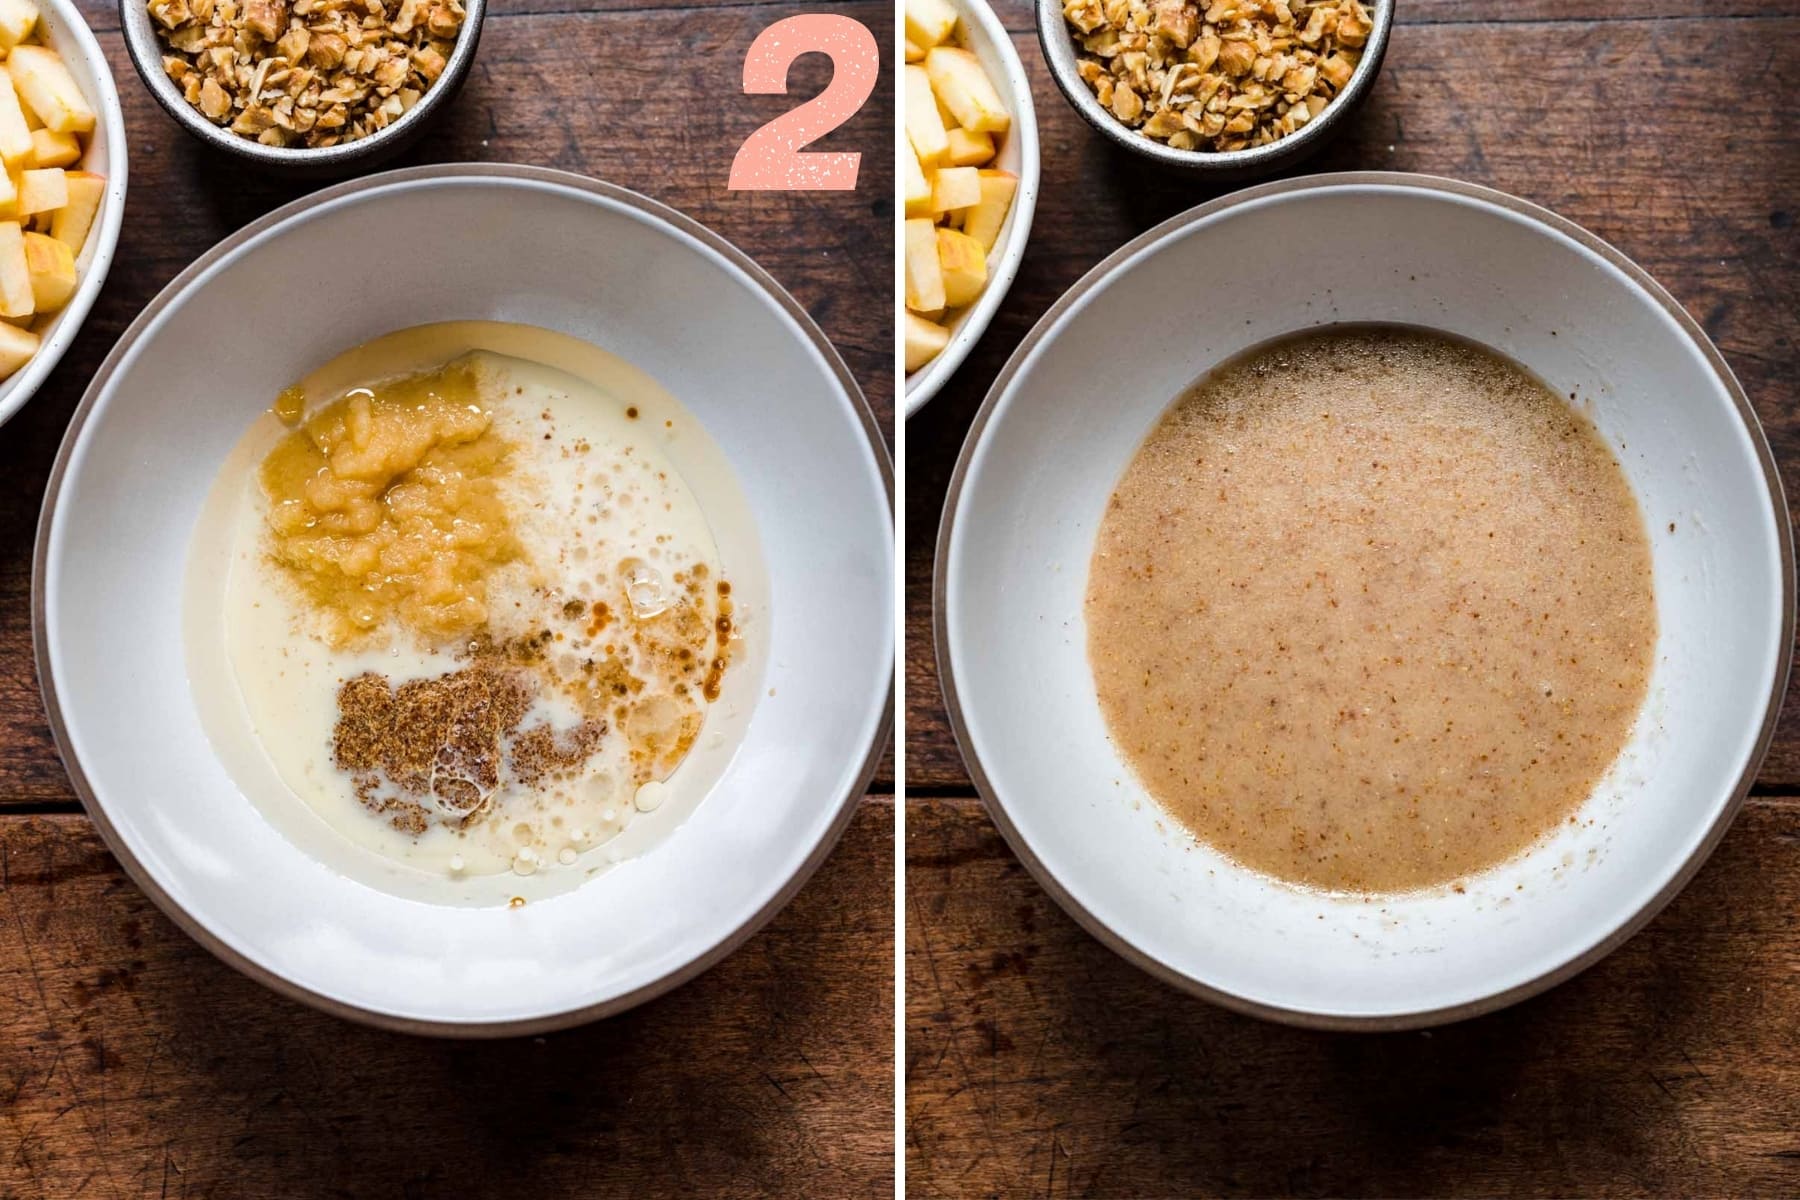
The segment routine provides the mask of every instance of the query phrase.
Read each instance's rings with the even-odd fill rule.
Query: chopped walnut
[[[1373,29],[1373,16],[1358,0],[1063,0],[1065,17],[1077,49],[1077,72],[1103,106],[1128,127],[1177,149],[1227,152],[1278,141],[1312,121],[1347,86]]]
[[[191,13],[184,0],[150,0],[148,10],[153,18],[166,29],[173,29],[191,19]]]
[[[442,75],[466,15],[460,0],[145,0],[169,51],[162,64],[185,98],[214,123],[265,145],[317,148],[360,139],[386,127],[412,107]]]

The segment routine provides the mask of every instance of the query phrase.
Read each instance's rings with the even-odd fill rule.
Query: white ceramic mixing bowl
[[[1313,177],[1256,187],[1184,213],[1124,247],[1083,278],[1036,326],[996,381],[965,445],[948,498],[936,566],[938,650],[953,726],[994,819],[1037,878],[1089,931],[1150,972],[1238,1010],[1315,1026],[1395,1029],[1486,1012],[1549,986],[1599,959],[1647,921],[1694,874],[1730,823],[1768,747],[1788,673],[1794,618],[1794,571],[1787,511],[1770,453],[1750,406],[1717,350],[1670,296],[1613,248],[1545,210],[1485,188],[1414,176],[1367,173]],[[1450,890],[1375,900],[1329,898],[1274,883],[1196,842],[1163,816],[1111,743],[1092,686],[1082,608],[1094,536],[1109,494],[1142,440],[1172,400],[1220,360],[1276,336],[1335,321],[1403,322],[1456,333],[1503,352],[1581,403],[1613,446],[1638,496],[1652,537],[1660,635],[1649,700],[1630,745],[1583,809],[1595,821],[1566,828],[1530,854]]]
[[[77,790],[121,864],[177,923],[227,961],[280,991],[338,1013],[409,1031],[495,1035],[534,1032],[621,1010],[690,978],[737,946],[788,900],[829,851],[858,803],[888,729],[893,656],[891,494],[887,458],[869,411],[842,362],[800,307],[744,255],[694,222],[637,195],[575,176],[519,167],[459,166],[398,171],[321,192],[240,230],[181,274],[127,331],[86,394],[55,467],[39,532],[34,594],[39,669],[54,730]],[[525,323],[573,335],[626,359],[674,394],[724,452],[750,510],[770,588],[765,665],[740,747],[700,806],[652,850],[563,893],[515,909],[434,904],[367,886],[300,850],[260,814],[215,755],[187,680],[182,641],[183,572],[198,512],[225,457],[282,385],[373,336],[423,323],[466,318]]]

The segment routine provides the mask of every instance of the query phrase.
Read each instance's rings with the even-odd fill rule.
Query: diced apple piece
[[[9,50],[29,37],[39,21],[39,11],[31,0],[0,0],[0,49]]]
[[[18,198],[17,179],[10,173],[0,169],[0,220],[12,220],[18,218]]]
[[[979,296],[987,281],[986,253],[978,242],[964,232],[940,227],[936,231],[937,249],[946,307],[957,308],[971,303]]]
[[[996,149],[990,135],[985,133],[973,133],[958,126],[947,130],[948,146],[948,161],[954,167],[978,167],[992,160]]]
[[[925,67],[934,92],[956,118],[956,123],[971,132],[1003,133],[1010,127],[1010,118],[997,92],[974,54],[962,48],[950,46],[934,46],[927,54]]]
[[[91,172],[71,171],[65,173],[65,183],[68,193],[68,205],[54,212],[51,228],[51,235],[68,246],[74,254],[80,255],[103,198],[105,187],[105,177]]]
[[[932,186],[909,143],[901,151],[901,166],[906,218],[931,216]]]
[[[922,167],[929,171],[944,161],[948,153],[948,140],[944,124],[937,109],[930,80],[924,67],[904,66],[903,86],[905,103],[905,130]]]
[[[904,47],[905,55],[904,62],[909,63],[921,62],[925,55],[925,49],[918,46],[909,39],[907,39]]]
[[[934,89],[933,96],[934,104],[942,124],[947,130],[958,127],[956,117],[944,103],[941,97],[937,96]]]
[[[30,131],[33,165],[39,168],[66,168],[78,162],[82,152],[80,142],[74,134],[55,132],[40,128]],[[5,85],[10,91],[10,81]]]
[[[27,169],[20,175],[18,209],[20,217],[43,212],[52,212],[67,207],[70,201],[65,172],[60,168]]]
[[[926,52],[951,37],[958,19],[957,11],[950,0],[905,0],[905,38]]]
[[[1018,182],[1016,176],[1004,170],[985,169],[978,172],[982,199],[964,214],[963,230],[983,246],[984,250],[992,251],[1011,206]]]
[[[77,286],[77,274],[73,254],[68,246],[52,237],[37,232],[26,232],[23,236],[25,253],[33,292],[35,310],[40,313],[54,311],[65,305]]]
[[[39,336],[29,330],[0,322],[0,379],[8,378],[28,362],[36,354],[40,341]]]
[[[29,315],[35,311],[35,302],[25,253],[22,228],[17,221],[0,222],[0,316],[16,317]]]
[[[0,79],[0,158],[8,170],[15,170],[30,165],[34,147],[31,130],[9,75]]]
[[[945,167],[938,170],[932,178],[931,208],[934,215],[970,207],[981,201],[981,193],[978,169],[971,167]]]
[[[5,65],[20,96],[47,128],[59,132],[89,132],[96,126],[96,116],[76,81],[58,55],[48,48],[34,45],[20,45],[12,48]]]
[[[908,373],[914,372],[937,356],[947,344],[950,334],[949,329],[908,311],[905,315],[905,368]]]
[[[905,306],[915,311],[927,311],[941,309],[947,305],[943,276],[940,268],[936,229],[929,218],[916,218],[905,221]]]

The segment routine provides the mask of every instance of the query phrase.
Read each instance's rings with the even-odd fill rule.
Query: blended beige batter
[[[1411,329],[1341,326],[1259,348],[1208,376],[1166,414],[1125,472],[1101,524],[1086,595],[1090,661],[1110,734],[1154,797],[1197,837],[1242,864],[1298,885],[1357,893],[1406,891],[1449,883],[1513,857],[1575,813],[1624,746],[1646,694],[1657,632],[1649,543],[1643,519],[1622,470],[1589,421],[1520,368],[1472,345]]]

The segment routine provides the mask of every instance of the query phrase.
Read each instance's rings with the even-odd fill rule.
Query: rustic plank
[[[1420,1034],[1315,1034],[1236,1015],[1179,993],[1131,967],[1067,919],[1017,861],[973,799],[914,802],[907,807],[906,1085],[908,1190],[918,1196],[1430,1195],[1792,1195],[1800,1193],[1800,1069],[1786,1051],[1800,1035],[1800,799],[1753,800],[1695,883],[1642,933],[1578,979],[1502,1013]]]
[[[1395,25],[1506,23],[1539,23],[1574,25],[1603,21],[1631,21],[1674,18],[1689,19],[1761,18],[1800,15],[1800,3],[1791,0],[1551,0],[1398,0]],[[989,0],[1008,31],[1028,31],[1035,28],[1035,0]]]
[[[1641,0],[1403,0],[1396,16],[1401,24],[1453,23],[1536,22],[1571,24],[1600,20],[1757,18],[1800,15],[1800,2],[1789,0]],[[786,9],[790,0],[490,0],[489,21],[496,21],[575,11],[634,15],[648,11],[684,9]],[[992,6],[1009,30],[1029,30],[1035,21],[1033,0],[995,0]],[[101,0],[78,0],[85,19],[96,32],[118,30],[118,5]],[[824,11],[847,7],[842,0],[819,0],[809,11]],[[873,26],[880,35],[886,28]]]
[[[649,12],[669,10],[719,9],[769,9],[768,22],[793,13],[792,0],[488,0],[488,21],[493,22],[572,12],[611,14],[619,18],[630,18]],[[76,0],[84,18],[95,32],[111,32],[120,29],[118,5],[107,0]],[[809,6],[808,11],[851,6],[840,0],[826,0]],[[119,63],[129,69],[127,62]]]
[[[1397,24],[1464,23],[1541,23],[1578,24],[1596,21],[1630,21],[1677,18],[1690,19],[1762,18],[1800,15],[1800,5],[1789,0],[1561,0],[1400,0],[1396,14]]]
[[[725,185],[732,157],[748,133],[796,102],[779,96],[735,97],[744,50],[766,24],[810,6],[790,3],[522,17],[490,23],[468,86],[420,146],[395,165],[461,161],[517,161],[574,170],[635,188],[686,212],[741,246],[795,295],[837,345],[871,401],[884,431],[892,429],[892,315],[884,298],[890,288],[893,90],[888,76],[859,115],[818,145],[864,152],[859,188],[853,192],[733,193]],[[191,260],[226,233],[307,192],[308,187],[250,175],[193,141],[157,107],[130,67],[119,35],[101,34],[126,107],[132,174],[124,232],[108,284],[69,354],[39,394],[0,433],[0,803],[53,804],[73,800],[45,724],[32,661],[29,598],[32,541],[43,489],[60,438],[80,394],[115,339],[146,302]],[[830,68],[816,55],[797,62],[791,80],[796,96],[815,94]],[[838,7],[881,31],[889,26],[888,5],[864,0]],[[880,771],[883,788],[892,786],[891,754]]]
[[[1790,497],[1800,496],[1800,395],[1791,373],[1800,326],[1800,113],[1780,104],[1748,122],[1720,94],[1782,96],[1800,87],[1800,60],[1781,49],[1800,38],[1800,18],[1750,20],[1428,25],[1399,30],[1369,105],[1307,171],[1380,168],[1448,175],[1497,187],[1552,207],[1617,245],[1666,285],[1708,329],[1738,373],[1770,434]],[[1107,253],[1142,230],[1224,190],[1156,172],[1110,149],[1074,115],[1048,78],[1033,34],[1013,38],[1030,73],[1044,144],[1044,179],[1026,262],[986,336],[949,386],[908,424],[906,741],[908,794],[968,790],[968,781],[945,721],[931,656],[930,593],[933,548],[948,477],[973,413],[1010,351],[1055,299]],[[1761,781],[1768,791],[1800,791],[1800,720],[1785,720]]]
[[[0,817],[0,1195],[22,1197],[560,1195],[656,1197],[704,1194],[876,1196],[891,1190],[893,1109],[892,802],[865,804],[837,851],[792,904],[746,946],[700,979],[630,1013],[574,1031],[497,1043],[459,1043],[381,1033],[329,1017],[274,995],[219,963],[170,924],[125,877],[82,817]]]
[[[473,1046],[389,1036],[339,1022],[273,996],[212,959],[163,919],[115,866],[74,804],[43,721],[31,657],[28,593],[32,536],[48,467],[80,392],[118,334],[156,290],[216,239],[308,189],[244,174],[194,144],[150,100],[125,58],[111,5],[87,2],[125,101],[134,175],[118,261],[94,314],[52,381],[0,435],[0,1195],[422,1195],[545,1187],[564,1194],[881,1194],[892,1172],[892,799],[865,800],[838,852],[771,927],[705,977],[629,1015],[545,1039]],[[838,344],[888,430],[892,427],[891,326],[885,298],[890,272],[892,85],[822,146],[864,151],[862,185],[855,193],[732,194],[724,186],[731,158],[745,135],[796,101],[777,97],[734,98],[745,47],[770,22],[818,6],[784,3],[675,4],[662,0],[553,0],[499,5],[467,89],[403,162],[524,161],[596,174],[671,203],[738,243],[795,294]],[[808,58],[791,73],[796,98],[819,91],[829,68]],[[840,9],[885,30],[888,7],[866,0]]]

